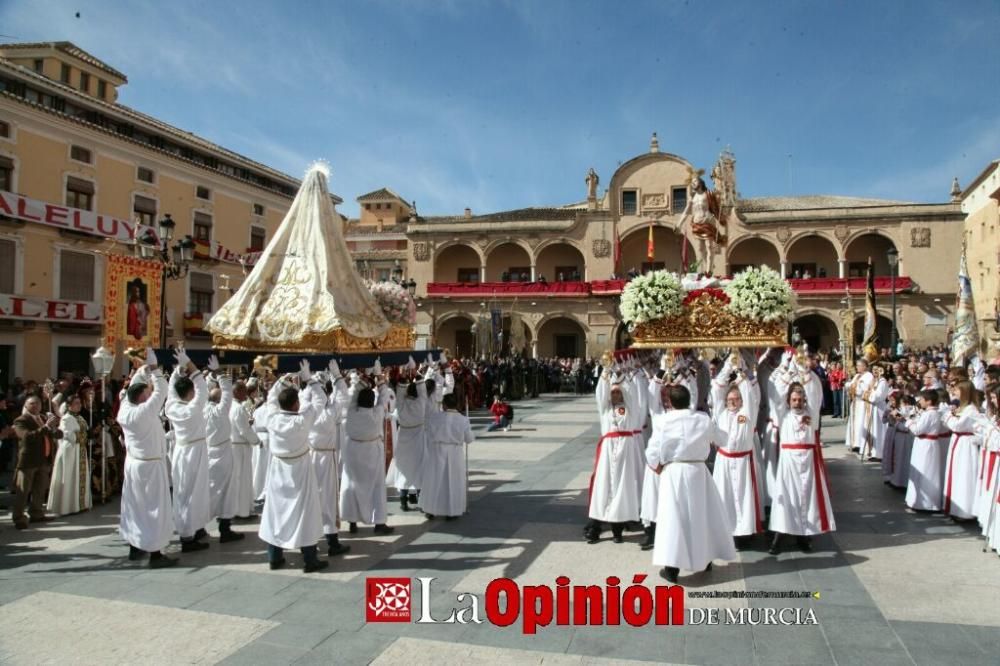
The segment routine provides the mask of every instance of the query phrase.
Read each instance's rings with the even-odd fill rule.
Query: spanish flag
[[[653,262],[655,257],[655,252],[654,235],[653,224],[654,223],[650,222],[648,234],[647,249],[647,261]]]

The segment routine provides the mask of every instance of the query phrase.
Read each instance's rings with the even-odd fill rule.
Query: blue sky
[[[413,201],[424,215],[458,213],[467,205],[477,212],[578,201],[585,197],[584,174],[593,165],[606,185],[618,164],[648,149],[650,133],[657,130],[662,148],[707,169],[727,144],[736,154],[738,187],[742,195],[833,194],[944,202],[954,175],[965,185],[1000,153],[1000,4],[995,0],[947,2],[905,0],[754,2],[679,2],[412,0],[261,2],[48,2],[44,0],[0,0],[0,30],[4,41],[70,40],[128,75],[120,101],[297,177],[318,157],[332,163],[331,189],[346,199],[342,212],[356,215],[358,195],[386,185]]]

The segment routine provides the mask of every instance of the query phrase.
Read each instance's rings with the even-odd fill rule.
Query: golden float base
[[[279,343],[250,338],[237,339],[217,334],[213,334],[213,349],[229,350],[295,353],[338,354],[404,351],[410,351],[414,348],[416,336],[412,328],[404,325],[394,325],[384,337],[377,339],[358,338],[341,329],[337,329],[321,334],[309,334],[298,340],[290,341],[283,341]]]
[[[761,322],[735,316],[728,312],[723,302],[708,294],[702,294],[684,308],[679,315],[635,325],[631,332],[633,347],[643,349],[676,348],[746,348],[787,346],[787,323],[783,321]]]

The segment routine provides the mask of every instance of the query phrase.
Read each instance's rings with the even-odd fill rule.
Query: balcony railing
[[[428,283],[427,288],[428,296],[475,296],[508,295],[512,296],[525,295],[537,295],[550,297],[578,297],[590,295],[589,282],[563,282],[504,282],[464,283]]]
[[[438,297],[506,296],[535,295],[549,297],[615,296],[621,293],[628,281],[621,279],[584,282],[498,282],[476,283],[428,283],[427,296]],[[803,297],[840,295],[849,290],[851,294],[864,294],[867,282],[865,278],[809,278],[788,280],[793,290]],[[895,282],[896,293],[904,293],[914,290],[916,286],[911,277],[896,277]],[[876,294],[890,294],[892,287],[890,277],[879,277],[874,280]]]

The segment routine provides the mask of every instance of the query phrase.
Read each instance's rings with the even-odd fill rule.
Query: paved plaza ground
[[[810,607],[819,623],[813,626],[549,626],[528,637],[516,626],[364,622],[365,579],[369,576],[434,577],[431,608],[438,620],[447,617],[461,592],[482,595],[491,579],[510,576],[522,584],[553,584],[557,575],[569,576],[573,584],[602,584],[612,574],[629,584],[636,573],[649,573],[651,585],[661,582],[636,533],[617,546],[610,539],[588,546],[581,536],[598,425],[592,397],[553,396],[517,403],[517,420],[510,432],[485,433],[486,415],[474,418],[478,439],[470,448],[470,513],[456,521],[427,520],[390,503],[396,534],[374,538],[369,527],[343,539],[353,549],[346,558],[335,558],[326,572],[306,575],[298,567],[271,573],[254,523],[235,526],[249,535],[246,540],[183,556],[179,567],[155,572],[126,559],[127,548],[116,534],[118,504],[17,532],[4,513],[0,543],[0,664],[72,663],[99,664],[205,663],[246,664],[379,663],[401,666],[470,662],[579,664],[631,660],[694,664],[997,664],[1000,660],[1000,558],[986,553],[971,527],[959,526],[939,515],[906,514],[900,493],[882,485],[879,469],[843,452],[841,424],[827,421],[824,434],[838,532],[815,539],[815,552],[768,555],[763,537],[735,563],[717,563],[713,572],[681,575],[688,591],[818,591],[819,599],[687,599],[687,607]],[[298,553],[289,555],[291,565],[299,565]]]

